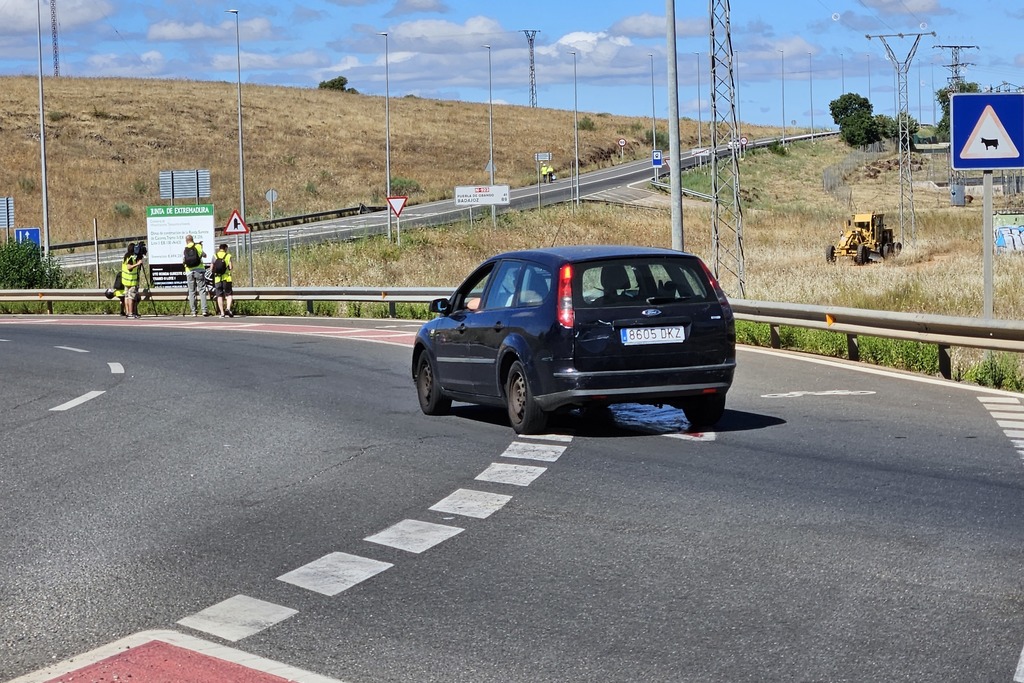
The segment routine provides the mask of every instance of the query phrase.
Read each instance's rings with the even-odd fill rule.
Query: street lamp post
[[[576,52],[572,50],[573,62],[574,119],[574,156],[573,173],[574,175],[572,189],[573,198],[572,201],[574,214],[579,201],[579,149],[578,126],[577,76],[577,63]]]
[[[385,55],[385,130],[386,134],[385,143],[385,154],[386,190],[387,198],[391,197],[390,145],[389,89],[389,67],[388,36],[388,32],[381,32],[377,34],[384,37]],[[392,239],[392,212],[389,207],[387,219],[387,237],[389,244]]]
[[[655,92],[654,53],[649,53],[649,55],[651,66],[651,84],[652,106],[652,141],[651,145],[653,150],[657,148],[656,131],[656,115]]]
[[[813,74],[812,53],[808,51],[809,75],[809,91],[810,113],[811,136],[813,141],[814,130],[813,101]]]
[[[239,163],[240,203],[239,210],[241,218],[245,223],[245,197],[243,135],[242,118],[242,107],[240,65],[239,11],[237,9],[230,9],[225,12],[234,14],[236,26],[236,45],[237,105],[238,127]],[[250,240],[248,245],[249,259],[249,272],[250,286],[254,285],[251,236],[246,237]]]
[[[49,255],[49,250],[48,194],[47,189],[47,175],[45,137],[44,96],[42,70],[42,32],[41,11],[37,0],[38,64],[39,62],[38,79],[40,142],[41,168],[42,200],[43,255]]]
[[[870,53],[866,53],[867,61],[867,67],[868,89],[868,101],[871,102],[871,74],[870,57]]]
[[[488,90],[489,112],[489,161],[488,165],[490,184],[494,186],[494,165],[493,142],[493,109],[491,49],[491,45],[482,45],[487,50],[488,60]],[[492,219],[492,227],[496,229],[496,222],[495,205],[492,204],[490,208]]]
[[[782,144],[785,145],[786,131],[785,100],[785,73],[784,50],[779,49],[781,56],[781,85],[782,83],[781,94],[782,122]]]
[[[696,73],[697,71],[697,102],[698,124],[698,148],[703,148],[702,141],[702,131],[701,108],[701,92],[700,65],[699,52],[695,52],[697,64]]]

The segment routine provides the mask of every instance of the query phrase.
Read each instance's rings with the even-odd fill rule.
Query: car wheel
[[[450,410],[452,402],[449,398],[442,396],[433,365],[427,352],[422,352],[417,364],[416,383],[418,398],[422,412],[427,415],[446,415]]]
[[[510,369],[506,384],[506,392],[507,410],[511,425],[517,434],[535,434],[543,431],[547,423],[548,416],[537,404],[532,393],[524,368],[520,361],[515,361]]]
[[[835,250],[835,245],[828,245],[825,249],[825,258],[827,263],[833,263],[836,261]]]
[[[724,394],[688,398],[682,401],[678,405],[684,412],[692,430],[698,430],[713,426],[720,420],[724,413],[726,398]]]

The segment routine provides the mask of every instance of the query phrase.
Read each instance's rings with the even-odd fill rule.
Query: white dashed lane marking
[[[341,552],[334,552],[277,578],[279,580],[324,595],[333,596],[392,567],[392,564]]]
[[[178,621],[180,625],[200,631],[234,642],[255,634],[298,613],[296,610],[243,595],[237,595]]]
[[[511,500],[511,496],[466,489],[458,489],[453,493],[429,508],[430,510],[483,519],[488,517],[502,508]]]
[[[89,353],[88,350],[81,349],[73,347],[63,346],[55,346],[55,348],[72,352],[79,353]]]
[[[486,470],[476,477],[476,480],[520,486],[527,486],[548,469],[544,467],[496,463],[492,463]]]
[[[376,534],[367,537],[363,540],[419,554],[465,530],[461,528],[409,519],[406,519]]]
[[[124,368],[121,363],[113,362],[108,362],[108,366],[112,374],[124,374]]]
[[[105,393],[104,391],[91,391],[77,398],[57,406],[50,409],[50,411],[66,411],[93,399]]]
[[[556,461],[562,454],[566,450],[566,446],[561,446],[542,444],[525,443],[517,441],[512,443],[501,456],[501,457],[536,460],[550,462]]]

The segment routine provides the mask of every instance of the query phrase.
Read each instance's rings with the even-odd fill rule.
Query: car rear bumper
[[[584,405],[588,403],[621,403],[625,402],[652,403],[670,402],[670,399],[709,393],[725,393],[732,383],[736,365],[735,360],[722,364],[677,368],[664,368],[644,370],[589,372],[563,371],[554,373],[552,389],[534,397],[543,409],[548,411],[571,405]]]

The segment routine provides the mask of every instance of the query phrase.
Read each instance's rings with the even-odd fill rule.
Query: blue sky
[[[664,117],[667,111],[665,0],[506,0],[498,3],[462,0],[306,0],[300,4],[241,0],[55,0],[56,4],[60,74],[69,77],[115,76],[236,81],[235,16],[225,11],[237,8],[242,82],[308,87],[342,74],[361,93],[384,95],[386,60],[389,94],[487,103],[489,80],[494,103],[530,104],[529,53],[525,30],[536,30],[534,55],[538,106],[572,110],[575,90],[580,112]],[[935,46],[960,45],[964,77],[983,86],[1024,85],[1024,3],[1006,0],[733,0],[730,5],[740,119],[751,123],[831,126],[827,104],[845,91],[869,96],[877,113],[895,113],[895,71],[878,36],[883,34],[899,62],[907,59],[917,33],[937,33],[922,37],[907,76],[910,113],[924,123],[933,120],[933,90],[946,85],[953,51]],[[681,117],[710,117],[708,3],[675,0]],[[38,74],[37,6],[42,10],[43,75],[53,75],[50,5],[29,0],[0,0],[0,74]]]

